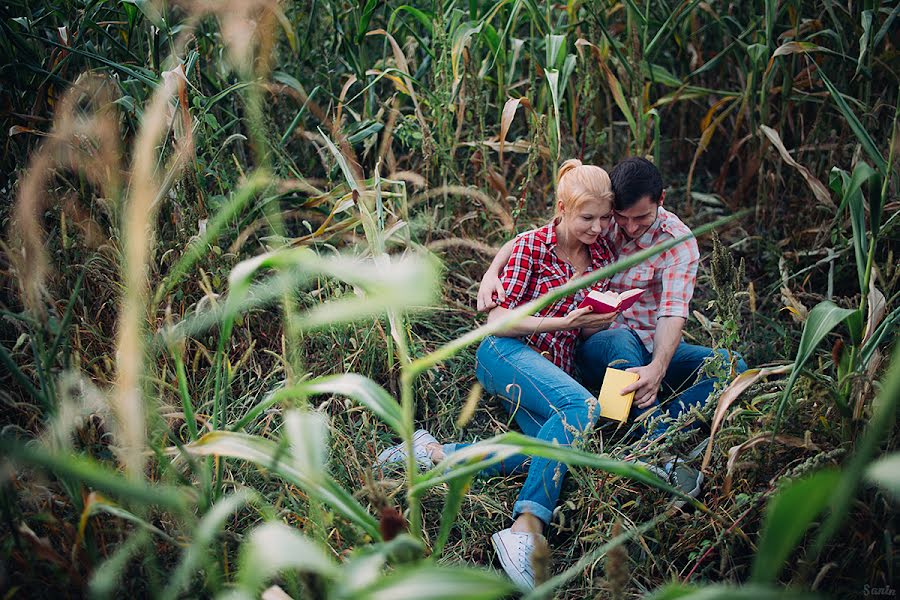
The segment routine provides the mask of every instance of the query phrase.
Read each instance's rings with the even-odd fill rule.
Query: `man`
[[[581,378],[586,386],[599,389],[607,365],[639,374],[639,380],[623,389],[621,393],[635,392],[631,418],[652,409],[653,438],[663,435],[669,425],[657,416],[677,417],[696,405],[703,405],[717,381],[704,374],[701,367],[716,351],[706,347],[689,344],[682,340],[682,330],[689,313],[689,304],[695,287],[699,256],[697,241],[692,237],[670,249],[613,276],[610,282],[610,292],[623,292],[637,287],[646,290],[639,300],[606,329],[593,334],[580,345],[576,357]],[[614,223],[609,232],[609,240],[621,259],[663,242],[689,234],[690,230],[672,213],[663,208],[665,196],[661,175],[655,166],[644,158],[632,157],[617,164],[610,173],[614,195]],[[702,483],[702,473],[674,459],[665,461],[660,465],[647,465],[684,493],[696,498]],[[500,250],[482,280],[478,296],[478,310],[488,310],[495,305],[495,294],[501,302],[506,293],[499,284],[499,275],[508,260],[513,240]],[[737,373],[747,369],[740,357],[720,351]],[[668,405],[661,409],[658,397],[661,385],[669,397]]]

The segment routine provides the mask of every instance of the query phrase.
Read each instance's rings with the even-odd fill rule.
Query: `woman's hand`
[[[498,302],[503,302],[506,298],[505,291],[496,272],[492,269],[488,269],[481,281],[477,297],[477,311],[482,312],[488,311],[498,306]],[[494,294],[496,294],[496,302],[494,299]]]
[[[593,308],[589,306],[577,309],[572,311],[565,317],[569,324],[571,329],[599,329],[603,328],[615,320],[618,314],[617,312],[605,313],[594,313]]]

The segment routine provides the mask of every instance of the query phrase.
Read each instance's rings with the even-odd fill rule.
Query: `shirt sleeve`
[[[699,252],[696,239],[691,238],[667,251],[665,258],[664,271],[662,277],[662,293],[656,317],[665,317],[670,316],[687,318],[689,313],[689,305],[694,290],[699,262]]]
[[[501,275],[500,280],[506,294],[506,299],[498,305],[504,308],[511,309],[523,304],[529,299],[526,293],[532,276],[534,264],[533,250],[527,238],[520,236],[516,241],[509,259]]]

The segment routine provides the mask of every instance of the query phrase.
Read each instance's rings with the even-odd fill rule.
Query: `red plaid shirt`
[[[653,338],[658,317],[672,316],[688,318],[689,306],[695,285],[699,259],[698,245],[693,237],[652,258],[615,275],[610,279],[609,290],[620,293],[633,288],[647,289],[638,302],[619,316],[610,328],[629,327],[635,331],[649,352],[653,352]],[[690,229],[672,213],[660,207],[657,220],[640,238],[628,241],[614,223],[609,233],[612,245],[618,252],[619,258],[623,258],[662,242],[690,233]]]
[[[523,233],[517,238],[510,258],[501,276],[501,282],[506,293],[506,300],[498,304],[509,310],[535,299],[565,284],[574,277],[574,270],[571,265],[557,257],[555,252],[556,242],[555,223],[551,222],[546,226]],[[524,338],[530,346],[568,373],[572,372],[574,364],[574,350],[579,331],[575,330],[534,333]],[[563,317],[576,307],[591,289],[606,291],[609,281],[605,279],[574,294],[562,298],[534,314],[539,317]],[[589,249],[591,261],[586,272],[590,272],[610,264],[614,258],[606,239],[600,237]]]

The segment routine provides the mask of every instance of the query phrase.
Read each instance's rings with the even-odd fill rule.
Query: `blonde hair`
[[[560,166],[557,176],[557,199],[562,202],[564,209],[568,211],[578,209],[580,205],[589,200],[595,200],[606,203],[612,206],[614,199],[610,177],[604,169],[591,165],[584,165],[579,159],[568,159]],[[556,216],[560,214],[559,208],[557,203]]]

